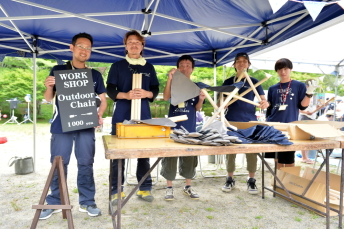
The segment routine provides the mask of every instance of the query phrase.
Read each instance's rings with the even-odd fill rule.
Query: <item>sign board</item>
[[[54,71],[55,80],[56,88],[56,98],[58,101],[63,133],[65,132],[95,127],[99,125],[96,102],[91,69],[79,69],[75,70],[68,70]]]

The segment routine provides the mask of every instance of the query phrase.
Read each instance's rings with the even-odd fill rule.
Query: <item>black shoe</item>
[[[187,194],[191,199],[196,200],[200,199],[199,198],[199,195],[190,187],[185,187],[183,188],[183,192],[186,196]]]
[[[252,195],[258,194],[258,189],[255,183],[256,183],[256,179],[252,178],[249,178],[247,181],[247,190],[249,194],[254,194]]]
[[[234,190],[235,184],[235,180],[231,177],[227,177],[225,185],[222,187],[222,191],[226,192],[230,192],[233,188]]]

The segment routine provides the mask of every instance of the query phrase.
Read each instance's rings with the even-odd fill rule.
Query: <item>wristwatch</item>
[[[313,96],[313,94],[307,94],[306,92],[306,96],[309,98],[312,98]]]

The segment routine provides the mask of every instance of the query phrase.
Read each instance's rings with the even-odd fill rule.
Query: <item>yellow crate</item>
[[[143,124],[129,124],[117,123],[116,126],[116,134],[118,138],[168,138],[170,134],[171,129],[170,127],[153,125]]]

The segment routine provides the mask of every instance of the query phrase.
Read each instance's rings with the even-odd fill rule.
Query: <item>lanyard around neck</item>
[[[282,103],[285,104],[287,96],[288,96],[290,87],[291,85],[292,80],[290,80],[288,85],[286,89],[286,90],[285,94],[283,91],[282,84],[280,81],[280,86],[282,99]]]

